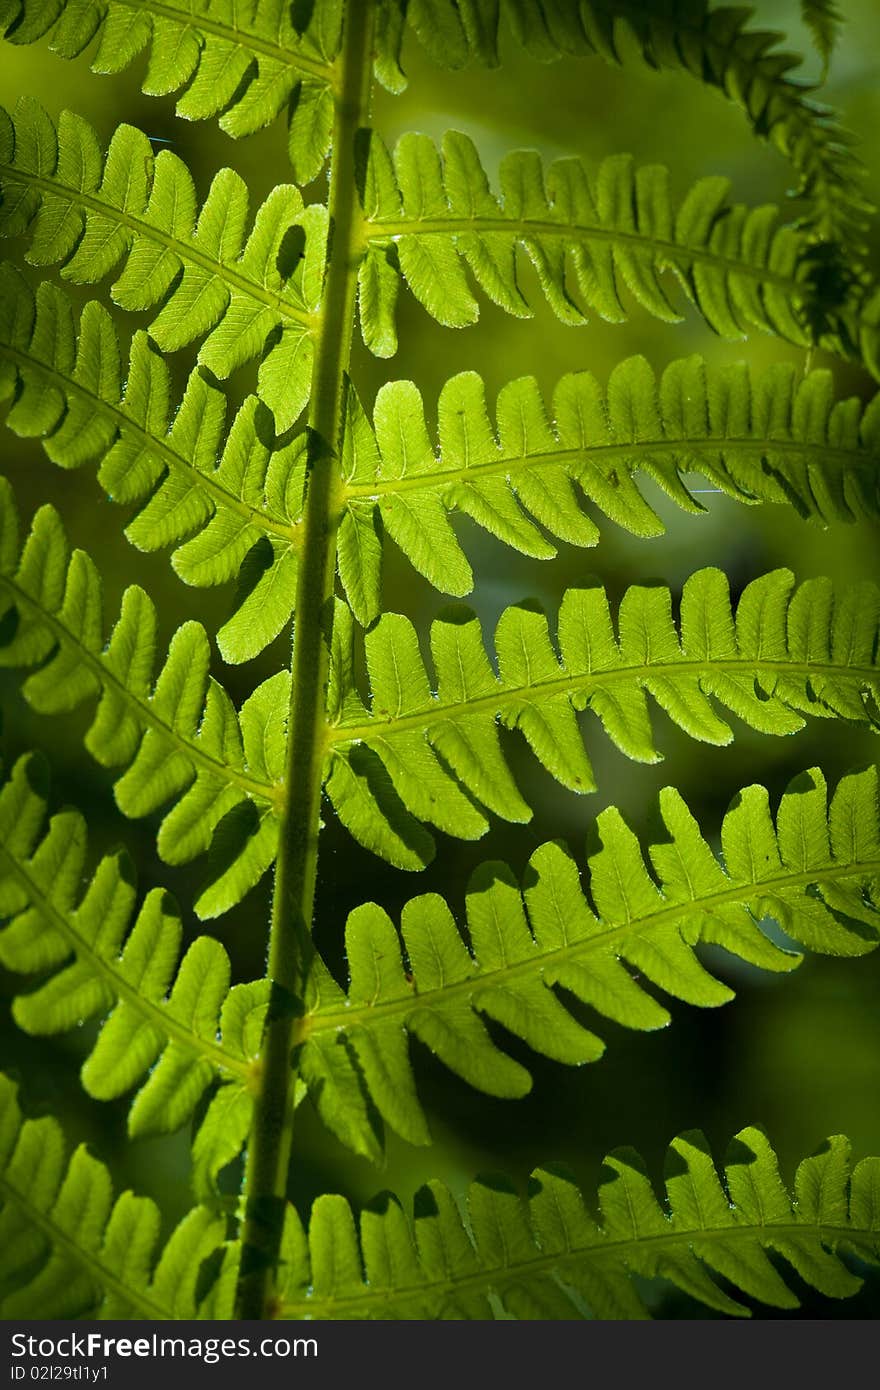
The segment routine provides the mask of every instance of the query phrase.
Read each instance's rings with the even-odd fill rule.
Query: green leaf
[[[807,950],[854,957],[875,949],[880,939],[880,808],[876,768],[843,777],[828,805],[825,781],[817,768],[797,778],[783,795],[774,822],[764,787],[750,786],[738,794],[721,824],[722,859],[716,857],[678,792],[668,787],[660,795],[661,838],[645,853],[616,808],[607,808],[596,819],[598,846],[588,857],[583,885],[575,861],[560,843],[542,844],[532,856],[520,887],[505,864],[486,863],[473,875],[466,898],[466,926],[458,927],[443,899],[432,893],[409,900],[402,913],[401,938],[380,906],[368,903],[348,915],[346,945],[350,983],[347,996],[317,981],[301,1029],[306,1051],[348,1041],[361,1063],[365,1087],[385,1121],[411,1142],[428,1142],[409,1059],[408,1035],[421,1039],[449,1069],[489,1095],[516,1097],[529,1088],[528,1073],[508,1056],[482,1020],[498,1022],[535,1052],[572,1066],[597,1059],[604,1049],[599,1037],[573,1017],[565,1000],[570,996],[617,1023],[648,1031],[669,1023],[669,1013],[646,987],[652,985],[693,1006],[716,1007],[733,996],[696,956],[695,947],[711,944],[766,970],[789,972],[801,957],[775,946],[759,925],[769,915]],[[858,825],[858,844],[844,829]]]
[[[106,855],[86,880],[86,824],[79,812],[68,809],[54,815],[46,826],[48,773],[41,759],[31,754],[20,759],[0,791],[0,962],[7,971],[42,978],[17,995],[11,1007],[16,1024],[31,1036],[50,1036],[77,1028],[90,1019],[101,1020],[102,1027],[82,1067],[82,1083],[90,1097],[112,1101],[138,1087],[128,1120],[132,1134],[174,1131],[190,1119],[209,1084],[222,1083],[212,1105],[226,1114],[223,1154],[246,1138],[227,1118],[232,1112],[240,1116],[251,1068],[257,1055],[267,995],[266,982],[230,987],[230,964],[224,948],[211,938],[199,937],[183,952],[183,930],[176,904],[162,889],[151,889],[138,908],[133,869],[124,851]],[[194,1152],[200,1198],[222,1162],[205,1152],[210,1125]]]
[[[683,587],[678,624],[673,619],[671,592],[661,587],[631,586],[621,601],[615,629],[605,592],[597,588],[568,590],[559,609],[554,643],[546,617],[529,604],[504,611],[494,632],[498,674],[488,658],[478,618],[466,608],[447,610],[431,626],[433,676],[430,680],[413,625],[403,616],[384,613],[365,636],[366,665],[373,698],[367,714],[358,698],[334,718],[328,794],[343,822],[359,842],[401,867],[419,867],[429,847],[414,862],[388,835],[387,825],[408,825],[414,816],[462,839],[479,837],[485,824],[476,814],[463,815],[462,795],[503,819],[523,822],[532,816],[510,772],[498,725],[520,729],[540,763],[567,789],[584,794],[596,787],[578,714],[590,709],[619,750],[638,762],[660,761],[649,714],[648,696],[691,738],[721,746],[734,738],[719,705],[761,733],[785,736],[804,727],[806,716],[871,724],[880,689],[877,638],[880,622],[880,590],[867,582],[833,596],[828,580],[809,579],[796,588],[790,572],[778,570],[747,584],[734,610],[725,576],[714,568],[693,574]],[[337,709],[355,687],[352,662],[341,673]]]
[[[30,237],[29,261],[42,266],[63,264],[63,276],[77,284],[94,284],[122,268],[111,289],[116,305],[133,312],[155,311],[149,326],[154,341],[166,352],[203,339],[198,359],[221,379],[252,359],[259,358],[261,397],[274,413],[279,432],[291,427],[307,404],[313,353],[310,313],[302,288],[303,262],[287,271],[283,241],[292,227],[312,228],[297,188],[280,183],[257,211],[248,235],[247,185],[229,168],[217,173],[200,210],[188,167],[169,149],[154,155],[148,136],[130,126],[119,125],[104,157],[93,129],[79,117],[63,112],[57,128],[33,98],[22,98],[12,118],[0,110],[0,187],[4,195],[0,235]]]
[[[313,1206],[307,1239],[291,1210],[285,1234],[284,1317],[294,1319],[580,1318],[623,1319],[647,1317],[643,1288],[632,1280],[662,1277],[718,1314],[749,1316],[736,1293],[784,1310],[798,1307],[798,1299],[767,1255],[781,1255],[807,1285],[832,1298],[856,1293],[862,1281],[847,1268],[843,1256],[854,1253],[873,1266],[880,1261],[880,1227],[872,1198],[880,1161],[872,1157],[851,1168],[848,1141],[837,1136],[797,1168],[794,1202],[779,1178],[775,1155],[760,1130],[746,1128],[733,1138],[725,1168],[717,1170],[702,1134],[685,1134],[671,1143],[666,1162],[666,1205],[661,1205],[637,1153],[620,1149],[607,1157],[598,1183],[598,1222],[570,1174],[538,1168],[530,1179],[527,1204],[503,1179],[476,1181],[468,1190],[467,1225],[446,1186],[432,1181],[416,1194],[412,1220],[387,1193],[361,1212],[359,1233],[344,1198],[323,1194]],[[824,1202],[802,1202],[801,1193],[821,1187]],[[730,1294],[712,1276],[722,1276]]]
[[[198,1201],[208,1204],[219,1196],[217,1178],[222,1169],[237,1159],[248,1140],[254,1113],[254,1096],[245,1086],[233,1083],[222,1086],[213,1097],[197,1131],[192,1148],[192,1169],[191,1180],[194,1195]]]
[[[217,645],[225,661],[235,664],[243,663],[259,655],[291,621],[295,607],[299,566],[298,536],[294,545],[274,535],[267,540],[263,537],[246,555],[239,572],[233,614],[217,632]]]
[[[167,863],[185,863],[208,850],[238,807],[252,805],[266,820],[270,849],[256,876],[261,876],[274,857],[281,768],[277,757],[270,773],[264,764],[250,765],[265,736],[280,737],[277,720],[285,718],[286,702],[276,683],[258,689],[242,709],[241,720],[224,688],[211,676],[208,638],[199,623],[185,622],[173,636],[165,659],[156,674],[156,612],[148,595],[135,585],[125,590],[119,617],[105,645],[101,579],[85,552],[70,552],[58,515],[51,506],[42,507],[19,554],[15,505],[8,483],[0,479],[0,510],[10,543],[0,559],[0,606],[13,617],[0,648],[0,666],[35,668],[22,687],[25,699],[41,714],[63,714],[95,699],[98,706],[84,736],[87,749],[103,767],[123,767],[115,788],[117,804],[125,815],[138,818],[165,811],[158,830],[158,850]],[[212,911],[224,911],[239,898],[226,890]],[[249,868],[239,884],[240,896],[256,881]],[[266,692],[275,691],[275,709]]]
[[[5,1288],[13,1288],[2,1301],[3,1317],[11,1319],[97,1317],[113,1319],[187,1319],[196,1316],[197,1281],[203,1262],[222,1244],[224,1223],[204,1208],[195,1208],[176,1226],[163,1250],[157,1250],[161,1215],[152,1200],[125,1192],[113,1202],[109,1172],[81,1144],[67,1161],[61,1128],[53,1118],[25,1119],[19,1109],[15,1085],[5,1076],[0,1079],[0,1229],[3,1235],[0,1274]]]
[[[116,335],[109,315],[97,303],[86,304],[76,337],[69,303],[62,293],[44,281],[34,298],[24,280],[10,266],[0,268],[0,354],[11,366],[17,393],[6,422],[21,437],[41,436],[48,457],[65,469],[98,463],[98,480],[114,502],[141,506],[125,531],[132,544],[145,552],[173,546],[172,564],[184,583],[202,587],[238,579],[238,605],[218,638],[225,660],[240,662],[257,655],[289,621],[294,605],[301,532],[299,523],[306,466],[303,435],[283,447],[277,443],[271,415],[259,399],[250,395],[227,425],[225,397],[200,368],[191,374],[179,408],[172,410],[170,369],[143,332],[135,334],[124,384]]]
[[[671,8],[667,0],[584,0],[576,6],[545,1],[524,5],[518,0],[427,0],[403,7],[408,24],[435,62],[446,68],[460,68],[472,62],[496,67],[498,32],[502,14],[518,43],[534,58],[544,63],[568,56],[599,56],[614,66],[640,55],[650,68],[669,68],[713,87],[741,107],[754,135],[770,142],[792,164],[804,209],[800,222],[821,240],[836,241],[858,256],[864,252],[864,235],[872,210],[864,191],[864,167],[852,151],[852,138],[825,107],[812,100],[812,86],[792,74],[801,59],[779,48],[780,34],[752,27],[752,9],[710,5],[709,0],[693,0]],[[827,62],[841,19],[832,0],[801,0],[801,13]],[[401,89],[399,18],[380,29],[376,75],[393,92]]]
[[[663,533],[663,522],[642,492],[640,473],[688,513],[704,510],[683,473],[698,472],[713,488],[743,503],[788,502],[803,516],[827,522],[879,517],[880,396],[861,411],[852,400],[834,400],[831,375],[822,369],[803,375],[787,364],[776,364],[753,376],[744,364],[716,367],[695,356],[669,364],[658,381],[644,358],[629,358],[615,367],[604,390],[590,372],[571,373],[558,382],[549,410],[533,377],[520,378],[503,387],[491,421],[481,378],[465,372],[445,383],[438,402],[438,448],[430,441],[422,398],[412,382],[387,383],[377,393],[372,432],[355,397],[349,408],[349,430],[358,439],[345,463],[347,507],[340,532],[340,577],[358,620],[369,625],[380,613],[381,550],[378,541],[379,523],[423,575],[442,591],[459,596],[469,591],[474,580],[447,517],[457,508],[516,550],[543,559],[556,553],[528,517],[565,542],[595,546],[600,533],[581,505],[584,497],[633,534],[647,537]]]
[[[136,6],[120,0],[22,0],[6,37],[13,43],[29,44],[46,37],[52,49],[67,59],[79,56],[97,35],[98,43],[89,63],[94,72],[120,73],[145,51],[150,55],[141,89],[148,94],[160,96],[184,90],[177,103],[177,115],[191,121],[218,117],[221,128],[236,138],[252,133],[274,120],[283,110],[288,113],[290,153],[298,179],[305,183],[319,173],[329,150],[330,130],[313,108],[326,102],[340,40],[341,0],[325,0],[313,9],[304,25],[295,27],[289,8],[279,0],[260,0],[242,10],[229,0],[214,0],[209,13],[194,12],[187,0],[155,5],[149,0],[139,0]]]
[[[828,65],[839,36],[844,20],[834,0],[801,0],[801,16],[804,23],[809,29],[823,63],[823,69],[826,74]]]
[[[374,251],[395,249],[400,272],[414,295],[439,322],[458,327],[473,321],[478,307],[463,276],[466,264],[481,290],[506,311],[520,316],[530,311],[518,280],[516,252],[521,246],[533,264],[542,293],[557,317],[569,324],[584,324],[589,310],[612,324],[625,321],[629,312],[624,291],[651,315],[669,323],[683,317],[664,273],[669,269],[711,328],[725,338],[742,339],[756,328],[804,346],[810,342],[807,306],[823,296],[810,265],[808,234],[800,228],[780,225],[773,207],[750,208],[729,202],[729,181],[712,176],[697,181],[677,206],[672,199],[667,171],[661,166],[636,167],[630,155],[609,155],[592,176],[577,158],[559,159],[545,169],[534,151],[514,151],[501,162],[498,194],[491,193],[475,147],[467,135],[452,131],[445,136],[439,153],[427,136],[408,134],[397,145],[392,159],[373,132],[362,201],[370,245]],[[388,273],[393,261],[380,262],[375,256],[361,286],[360,315],[365,344],[383,356],[394,348],[390,324],[397,292]],[[822,321],[821,343],[831,350],[852,356],[855,338],[874,344],[869,361],[877,359],[876,313],[857,296],[837,295]],[[851,234],[861,237],[867,205],[855,191],[850,206]],[[842,210],[833,199],[818,217],[822,224]],[[833,328],[833,316],[846,317],[846,328]],[[844,150],[840,167],[850,167]]]

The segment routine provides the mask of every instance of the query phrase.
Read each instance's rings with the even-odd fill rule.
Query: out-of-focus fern
[[[810,31],[823,63],[823,71],[827,73],[827,69],[844,21],[835,0],[801,0],[801,13],[803,21]]]
[[[582,872],[563,843],[540,843],[523,872],[485,862],[465,891],[413,896],[397,924],[367,890],[344,926],[349,978],[341,985],[312,942],[323,814],[333,814],[361,845],[412,873],[435,855],[433,832],[476,840],[494,817],[525,823],[535,809],[514,775],[504,729],[520,729],[541,765],[566,789],[594,791],[589,711],[633,762],[658,762],[651,703],[694,740],[725,746],[737,721],[768,735],[795,735],[811,716],[876,731],[880,698],[880,592],[777,571],[730,586],[720,568],[698,570],[681,590],[633,582],[614,609],[598,582],[574,580],[552,621],[529,600],[504,609],[489,649],[475,611],[444,609],[426,631],[386,607],[381,560],[389,537],[436,590],[461,598],[475,583],[455,512],[527,557],[553,559],[559,542],[595,547],[609,520],[642,538],[663,534],[654,484],[687,514],[704,511],[690,473],[741,504],[777,504],[824,526],[879,518],[880,293],[867,260],[870,208],[850,139],[794,72],[798,61],[742,9],[690,0],[430,0],[0,0],[0,34],[117,73],[145,54],[144,92],[177,95],[177,113],[243,137],[285,114],[291,170],[255,208],[240,175],[221,168],[200,197],[185,161],[126,124],[103,145],[83,117],[26,100],[0,119],[0,225],[12,262],[0,268],[0,397],[6,424],[64,470],[93,467],[104,496],[130,509],[124,531],[137,551],[169,549],[175,574],[194,587],[235,583],[231,616],[216,630],[177,618],[164,653],[155,602],[133,583],[108,630],[97,556],[70,548],[58,509],[41,505],[22,540],[11,485],[0,483],[0,667],[24,672],[20,692],[36,715],[81,717],[87,751],[114,774],[117,809],[150,822],[166,864],[208,860],[196,914],[219,918],[274,868],[265,978],[234,985],[228,952],[212,934],[185,941],[185,919],[158,883],[139,898],[124,850],[90,863],[81,813],[49,810],[46,768],[38,755],[21,758],[0,790],[0,963],[16,975],[13,1022],[33,1035],[96,1024],[81,1083],[95,1100],[130,1095],[129,1137],[191,1125],[194,1208],[158,1252],[158,1209],[127,1192],[113,1202],[108,1171],[81,1147],[68,1164],[56,1120],[23,1118],[11,1082],[0,1083],[0,1298],[9,1317],[642,1317],[641,1280],[663,1277],[722,1316],[744,1311],[736,1296],[794,1308],[778,1259],[829,1298],[859,1287],[842,1256],[878,1259],[878,1159],[852,1165],[842,1138],[801,1163],[790,1194],[758,1129],[738,1135],[722,1174],[696,1135],[672,1142],[663,1207],[631,1152],[606,1160],[596,1222],[570,1180],[549,1169],[534,1175],[527,1209],[504,1183],[477,1182],[463,1216],[439,1183],[419,1194],[412,1226],[391,1198],[354,1217],[342,1197],[319,1195],[308,1228],[285,1205],[298,1102],[307,1094],[330,1132],[365,1158],[381,1161],[384,1122],[413,1144],[430,1140],[409,1047],[415,1037],[460,1078],[494,1097],[521,1097],[532,1077],[490,1028],[498,1023],[531,1052],[572,1066],[599,1058],[604,1045],[583,1012],[648,1031],[670,1018],[654,990],[703,1008],[731,998],[705,945],[776,972],[798,964],[797,950],[858,957],[878,944],[880,823],[875,769],[844,773],[830,797],[818,767],[795,780],[772,813],[765,788],[745,786],[725,815],[717,849],[674,787],[660,794],[661,836],[646,849],[613,806],[595,816]],[[733,101],[795,169],[795,221],[770,206],[747,208],[711,169],[680,197],[666,170],[610,148],[596,166],[519,150],[502,157],[495,189],[470,136],[404,134],[391,146],[369,120],[374,81],[399,92],[408,34],[445,68],[496,63],[503,24],[531,59],[631,60],[689,75]],[[827,369],[668,357],[659,374],[640,356],[619,361],[603,385],[588,371],[589,337],[549,397],[531,376],[507,382],[490,408],[481,376],[448,366],[434,421],[418,382],[387,379],[369,400],[353,346],[357,331],[375,359],[396,353],[401,285],[443,326],[467,328],[486,299],[520,319],[542,298],[563,324],[620,323],[640,314],[740,341],[757,332],[808,353],[818,345],[867,373],[843,398]],[[841,20],[834,4],[802,4],[826,64]],[[290,666],[249,668],[286,628],[293,638]],[[219,1177],[246,1151],[240,1204]],[[235,686],[216,679],[212,638]]]

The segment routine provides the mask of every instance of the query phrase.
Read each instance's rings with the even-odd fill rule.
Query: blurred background
[[[319,1191],[342,1191],[358,1204],[387,1187],[407,1202],[426,1177],[441,1176],[462,1194],[473,1173],[502,1169],[522,1184],[535,1164],[560,1160],[592,1188],[604,1153],[623,1143],[638,1147],[659,1180],[666,1143],[682,1129],[701,1127],[719,1158],[734,1131],[750,1122],[767,1127],[787,1174],[830,1133],[847,1132],[857,1157],[880,1152],[880,951],[859,961],[809,957],[791,977],[769,976],[719,955],[712,965],[738,992],[734,1004],[702,1012],[672,1000],[673,1025],[657,1034],[635,1034],[603,1020],[592,1020],[609,1046],[602,1062],[574,1070],[543,1062],[498,1029],[504,1045],[533,1071],[534,1091],[522,1102],[492,1101],[449,1075],[419,1043],[410,1044],[435,1143],[421,1151],[387,1134],[387,1159],[381,1171],[347,1152],[325,1132],[307,1101],[299,1108],[290,1194],[304,1214]],[[501,70],[438,73],[412,43],[405,52],[410,88],[399,98],[377,91],[373,119],[388,141],[413,128],[437,137],[454,127],[473,136],[491,175],[510,148],[537,147],[547,156],[579,154],[592,164],[611,152],[632,151],[641,162],[667,162],[679,196],[702,174],[726,174],[739,201],[785,201],[791,170],[775,150],[752,139],[741,111],[685,76],[653,73],[635,61],[618,72],[597,59],[536,66],[505,37]],[[715,749],[691,742],[655,709],[654,725],[664,761],[650,768],[628,762],[589,719],[585,732],[600,791],[585,798],[567,793],[539,768],[518,735],[504,735],[515,773],[536,815],[530,827],[499,824],[476,845],[438,837],[437,861],[418,878],[392,870],[354,845],[328,812],[320,862],[317,937],[339,979],[346,980],[341,941],[346,912],[370,896],[396,913],[409,896],[428,890],[444,891],[459,916],[468,874],[484,859],[506,859],[519,874],[537,843],[561,836],[582,856],[588,828],[600,808],[616,803],[639,834],[650,836],[661,786],[678,786],[712,842],[733,793],[751,781],[763,781],[776,799],[793,776],[818,762],[830,781],[876,757],[876,734],[818,720],[793,738],[765,738],[736,723],[733,748]],[[631,582],[659,579],[677,592],[690,572],[709,563],[725,568],[735,589],[775,566],[790,565],[801,579],[827,573],[838,583],[878,576],[876,529],[863,525],[826,530],[778,507],[743,509],[719,495],[705,495],[706,515],[687,518],[643,484],[669,526],[662,540],[636,540],[602,517],[600,544],[590,552],[563,546],[555,564],[518,557],[459,516],[455,524],[478,578],[473,604],[490,626],[507,604],[530,596],[554,611],[564,590],[597,576],[616,600]],[[635,308],[628,325],[566,328],[554,320],[528,270],[522,278],[536,317],[521,323],[482,300],[480,324],[465,331],[441,329],[404,293],[398,356],[381,363],[356,346],[352,374],[368,405],[383,381],[404,376],[418,381],[431,411],[442,383],[457,370],[477,369],[486,379],[490,399],[513,376],[535,374],[547,395],[564,372],[589,367],[602,381],[626,355],[644,353],[656,369],[695,350],[720,363],[743,356],[744,345],[722,343],[691,313],[679,328],[657,323]],[[125,120],[181,154],[204,197],[215,170],[229,164],[248,179],[254,208],[288,174],[281,123],[238,145],[211,123],[192,125],[174,120],[173,102],[140,95],[144,57],[116,79],[90,75],[87,57],[66,63],[41,47],[19,49],[0,43],[1,101],[10,107],[21,93],[36,95],[54,117],[66,106],[91,120],[104,143]],[[8,1006],[17,982],[2,978],[2,1066],[22,1079],[30,1111],[58,1113],[72,1141],[85,1140],[113,1169],[118,1189],[129,1185],[158,1199],[170,1224],[187,1209],[188,1134],[126,1143],[126,1102],[104,1105],[85,1098],[76,1075],[96,1033],[91,1025],[54,1040],[28,1039],[11,1024]],[[138,582],[151,593],[163,618],[165,639],[188,617],[214,631],[228,614],[231,592],[185,589],[163,555],[142,556],[123,540],[126,513],[105,498],[91,475],[63,473],[48,462],[38,445],[2,432],[0,450],[26,519],[47,499],[62,509],[72,542],[101,556],[110,618],[127,583]],[[20,697],[16,678],[2,672],[4,764],[28,748],[42,748],[54,766],[53,809],[69,800],[88,816],[93,856],[123,841],[136,860],[143,889],[163,883],[179,898],[190,935],[203,931],[190,910],[201,868],[169,869],[156,859],[153,823],[125,823],[113,807],[110,776],[91,762],[80,744],[90,711],[57,721],[35,717]],[[880,12],[874,0],[839,0],[846,23],[823,96],[859,136],[874,201],[880,201],[880,159],[872,140],[880,118]],[[264,974],[269,880],[212,928],[231,952],[236,980]],[[423,629],[446,602],[388,545],[384,606],[408,614]],[[802,77],[816,80],[822,67],[798,21],[798,0],[760,0],[755,21],[788,34],[787,48],[805,54]],[[238,701],[290,656],[283,635],[257,663],[215,670]],[[876,1317],[880,1311],[880,1279],[873,1277],[858,1298],[838,1306],[805,1295],[801,1316]],[[756,368],[782,359],[804,365],[804,352],[756,335],[746,350]],[[869,397],[874,386],[862,372],[833,361],[838,392]],[[652,1298],[665,1317],[700,1315],[682,1296],[658,1286]],[[229,384],[233,400],[254,388],[250,368]],[[193,362],[185,351],[172,362],[181,383]],[[124,335],[140,324],[130,315],[119,324]],[[4,252],[22,265],[21,245]],[[319,179],[307,196],[325,196]]]

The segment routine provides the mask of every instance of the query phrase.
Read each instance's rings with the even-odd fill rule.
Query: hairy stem
[[[248,1156],[245,1217],[238,1311],[241,1318],[258,1319],[271,1315],[275,1267],[280,1243],[291,1142],[295,1074],[291,1056],[310,958],[322,775],[327,743],[326,699],[335,571],[336,535],[342,502],[339,457],[345,377],[351,350],[357,270],[360,253],[354,140],[368,110],[372,60],[373,0],[349,0],[336,91],[329,201],[331,240],[313,373],[309,419],[309,472],[304,513],[304,536],[296,606],[285,784],[288,793],[281,823],[267,969],[273,990],[262,1050],[262,1071]]]

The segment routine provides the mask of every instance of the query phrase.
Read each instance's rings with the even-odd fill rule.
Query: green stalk
[[[304,513],[304,536],[296,601],[285,786],[288,794],[281,823],[269,945],[268,974],[273,988],[261,1055],[260,1079],[248,1152],[238,1316],[249,1320],[271,1316],[291,1146],[295,1070],[292,1061],[295,1025],[300,1014],[311,954],[311,931],[316,879],[320,801],[327,742],[326,700],[335,577],[336,537],[342,503],[340,453],[345,375],[350,358],[360,240],[354,139],[368,112],[372,68],[373,0],[349,0],[337,78],[329,198],[330,246],[313,373],[309,419],[309,471]]]

